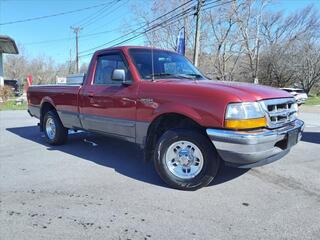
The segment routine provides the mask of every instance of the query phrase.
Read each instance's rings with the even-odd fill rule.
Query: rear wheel
[[[198,131],[186,129],[171,129],[164,133],[160,138],[156,146],[155,157],[155,168],[162,179],[171,187],[183,190],[195,190],[207,185],[213,180],[217,173],[219,168],[220,160],[214,147],[207,137]]]
[[[49,111],[45,114],[43,123],[44,125],[43,127],[46,139],[47,142],[52,145],[61,145],[65,143],[67,139],[68,131],[62,124],[62,123],[59,117],[55,111]]]

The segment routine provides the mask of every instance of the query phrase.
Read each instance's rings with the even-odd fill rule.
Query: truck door
[[[120,51],[113,51],[96,56],[96,62],[93,67],[95,70],[92,79],[88,79],[88,81],[80,94],[80,117],[82,124],[85,129],[111,135],[115,135],[130,141],[135,141],[136,100],[137,88],[137,84],[132,79],[126,60]],[[133,83],[124,85],[124,84],[112,80],[112,74],[114,69],[125,69],[127,81]]]

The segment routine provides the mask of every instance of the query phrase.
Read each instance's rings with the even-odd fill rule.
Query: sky
[[[121,0],[117,3],[116,0],[14,0],[0,0],[0,24],[2,23],[42,16],[91,7],[93,8],[69,14],[27,22],[4,25],[0,25],[0,35],[7,35],[13,38],[19,46],[23,46],[26,56],[35,57],[41,55],[46,55],[52,57],[56,62],[61,63],[69,60],[71,51],[71,56],[74,60],[75,54],[75,35],[70,28],[72,26],[81,26],[84,28],[80,31],[79,46],[79,51],[81,56],[81,51],[100,45],[123,35],[126,26],[138,24],[134,21],[135,17],[132,12],[132,5],[136,4],[140,7],[146,9],[150,8],[151,0]],[[294,11],[305,7],[311,4],[320,9],[320,0],[275,0],[270,7],[276,10],[282,10],[289,14]],[[143,45],[143,38],[125,43],[129,45]],[[91,55],[80,58],[80,63],[85,62],[89,62]],[[97,18],[95,14],[100,14]],[[100,5],[106,3],[106,5]],[[93,7],[97,5],[101,6]]]

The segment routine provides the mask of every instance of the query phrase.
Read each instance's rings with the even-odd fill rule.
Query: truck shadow
[[[167,187],[156,173],[151,162],[144,163],[143,158],[143,153],[135,144],[112,138],[96,134],[85,132],[81,132],[69,134],[67,144],[60,146],[52,146],[46,143],[42,133],[40,133],[37,126],[25,126],[27,127],[7,128],[6,130],[18,136],[40,144],[46,146],[48,151],[60,151],[106,167],[112,168],[119,173],[134,179],[163,187]],[[218,175],[210,185],[211,186],[220,184],[231,180],[240,176],[248,170],[242,169],[231,168],[223,166],[220,170]]]
[[[320,132],[303,132],[301,141],[313,143],[318,144],[320,144]]]

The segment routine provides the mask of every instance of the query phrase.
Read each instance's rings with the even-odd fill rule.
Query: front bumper
[[[307,99],[296,99],[297,104],[302,105],[300,104],[304,104]]]
[[[297,119],[284,127],[276,129],[263,129],[247,131],[237,131],[221,129],[207,129],[206,131],[211,140],[218,152],[221,158],[229,165],[241,168],[250,168],[264,165],[277,160],[283,157],[289,152],[291,147],[297,143],[301,139],[304,128],[304,122]]]

